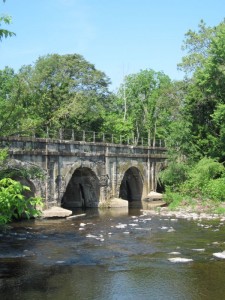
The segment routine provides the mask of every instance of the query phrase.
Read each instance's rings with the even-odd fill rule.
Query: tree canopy
[[[38,58],[34,65],[23,66],[17,74],[7,67],[0,72],[0,81],[1,89],[0,100],[5,110],[12,113],[6,114],[4,110],[1,110],[3,116],[2,121],[2,130],[14,132],[18,130],[22,131],[37,128],[44,130],[48,126],[54,129],[63,128],[71,128],[83,130],[98,130],[102,122],[102,111],[107,107],[110,97],[110,93],[108,89],[109,81],[108,77],[102,72],[96,69],[94,65],[86,61],[81,55],[75,54],[62,55],[52,54]],[[17,115],[17,128],[15,128],[13,120],[16,113]],[[12,116],[12,122],[8,122],[6,127],[4,120],[8,119]],[[11,107],[11,110],[7,108],[6,106]],[[9,130],[7,126],[11,126]]]
[[[12,21],[12,20],[11,16],[7,15],[1,15],[0,18],[0,40],[1,42],[3,38],[5,38],[10,37],[15,35],[15,33],[11,31],[7,30],[9,29],[2,28],[2,26],[6,25],[6,26],[10,24]],[[7,0],[3,0],[4,3]]]

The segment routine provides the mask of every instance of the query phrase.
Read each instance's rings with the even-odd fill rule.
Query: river
[[[86,215],[72,220],[61,219],[35,220],[13,223],[0,231],[0,300],[24,300],[47,299],[62,300],[66,299],[93,300],[106,300],[117,299],[121,300],[146,299],[162,300],[169,299],[189,300],[212,299],[220,300],[225,299],[225,260],[216,257],[212,254],[225,251],[225,224],[218,220],[210,221],[194,221],[145,215],[139,209],[130,209],[129,212],[123,209],[99,210],[86,210]],[[179,257],[188,260],[184,262],[174,262],[170,260]]]

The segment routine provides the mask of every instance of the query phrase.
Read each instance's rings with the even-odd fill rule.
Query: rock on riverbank
[[[52,207],[48,209],[43,211],[42,213],[42,217],[45,218],[55,218],[59,217],[60,218],[64,218],[69,216],[72,215],[72,211],[70,210],[64,209],[60,207]]]

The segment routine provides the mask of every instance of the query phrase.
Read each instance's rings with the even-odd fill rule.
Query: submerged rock
[[[67,217],[68,220],[73,219],[80,217],[86,216],[86,214],[81,214],[77,215],[74,215]]]
[[[64,209],[60,207],[50,207],[52,208],[43,211],[42,213],[42,217],[45,218],[64,218],[69,216],[72,215],[72,211],[70,210]]]
[[[148,200],[154,200],[152,201],[157,200],[161,200],[163,196],[162,194],[154,191],[151,191],[147,196],[145,200],[147,201]]]
[[[122,229],[127,227],[127,224],[119,224],[114,227],[118,228],[122,228]]]
[[[110,201],[108,205],[109,208],[114,208],[127,207],[128,209],[128,203],[130,203],[126,200],[124,200],[120,198],[112,198],[114,199],[110,199]]]
[[[200,252],[204,252],[206,250],[203,248],[198,248],[196,249],[191,249],[194,251]]]
[[[213,252],[213,256],[217,257],[218,258],[225,259],[225,251],[222,252],[214,253]]]
[[[175,258],[171,258],[167,259],[171,262],[176,263],[183,263],[192,262],[193,260],[194,259],[185,258],[177,257],[173,257]]]

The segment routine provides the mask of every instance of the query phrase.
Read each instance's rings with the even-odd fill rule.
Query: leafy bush
[[[201,204],[201,205],[208,204],[208,200],[213,200],[214,204],[221,203],[221,201],[225,201],[225,169],[223,165],[217,161],[210,158],[205,157],[191,167],[188,167],[187,165],[179,163],[175,163],[169,164],[168,169],[160,173],[160,178],[162,182],[166,184],[166,191],[164,197],[164,199],[167,203],[170,209],[175,209],[182,203],[182,205],[186,204],[193,207],[196,205],[199,205],[199,199]]]
[[[0,165],[7,159],[8,155],[8,149],[6,148],[2,149],[0,149]]]
[[[188,178],[185,182],[181,187],[181,191],[186,194],[193,195],[191,196],[198,197],[207,196],[206,192],[207,193],[209,193],[209,190],[207,190],[207,186],[212,185],[212,189],[215,188],[216,183],[215,183],[213,188],[213,181],[220,177],[224,174],[225,170],[224,166],[220,163],[210,158],[205,157],[202,159],[196,164],[192,167],[188,173]],[[219,181],[218,184],[219,186]]]
[[[163,200],[168,204],[170,209],[172,209],[172,210],[177,208],[183,199],[183,196],[181,194],[174,192],[172,192],[170,188],[166,188],[166,191],[163,197]]]
[[[224,166],[220,163],[210,158],[205,157],[199,161],[191,170],[189,174],[189,175],[192,180],[192,181],[196,181],[196,185],[199,184],[202,186],[207,182],[212,179],[220,177],[225,171],[225,170]]]
[[[187,178],[187,176],[189,168],[185,163],[171,162],[170,162],[165,170],[161,171],[159,175],[159,178],[163,185],[169,187],[173,187],[174,191],[175,189],[176,191],[180,184],[182,184]]]
[[[42,199],[39,197],[34,197],[26,198],[23,193],[30,190],[30,188],[21,184],[20,182],[13,180],[9,178],[5,178],[0,181],[0,223],[7,223],[14,219],[18,219],[24,216],[28,218],[33,217],[31,216],[39,215],[40,211],[36,207],[37,205],[40,206],[42,205]]]
[[[207,185],[205,186],[204,190],[204,194],[208,196],[208,198],[217,201],[225,201],[225,178],[217,178],[219,179],[214,179],[209,181]]]

